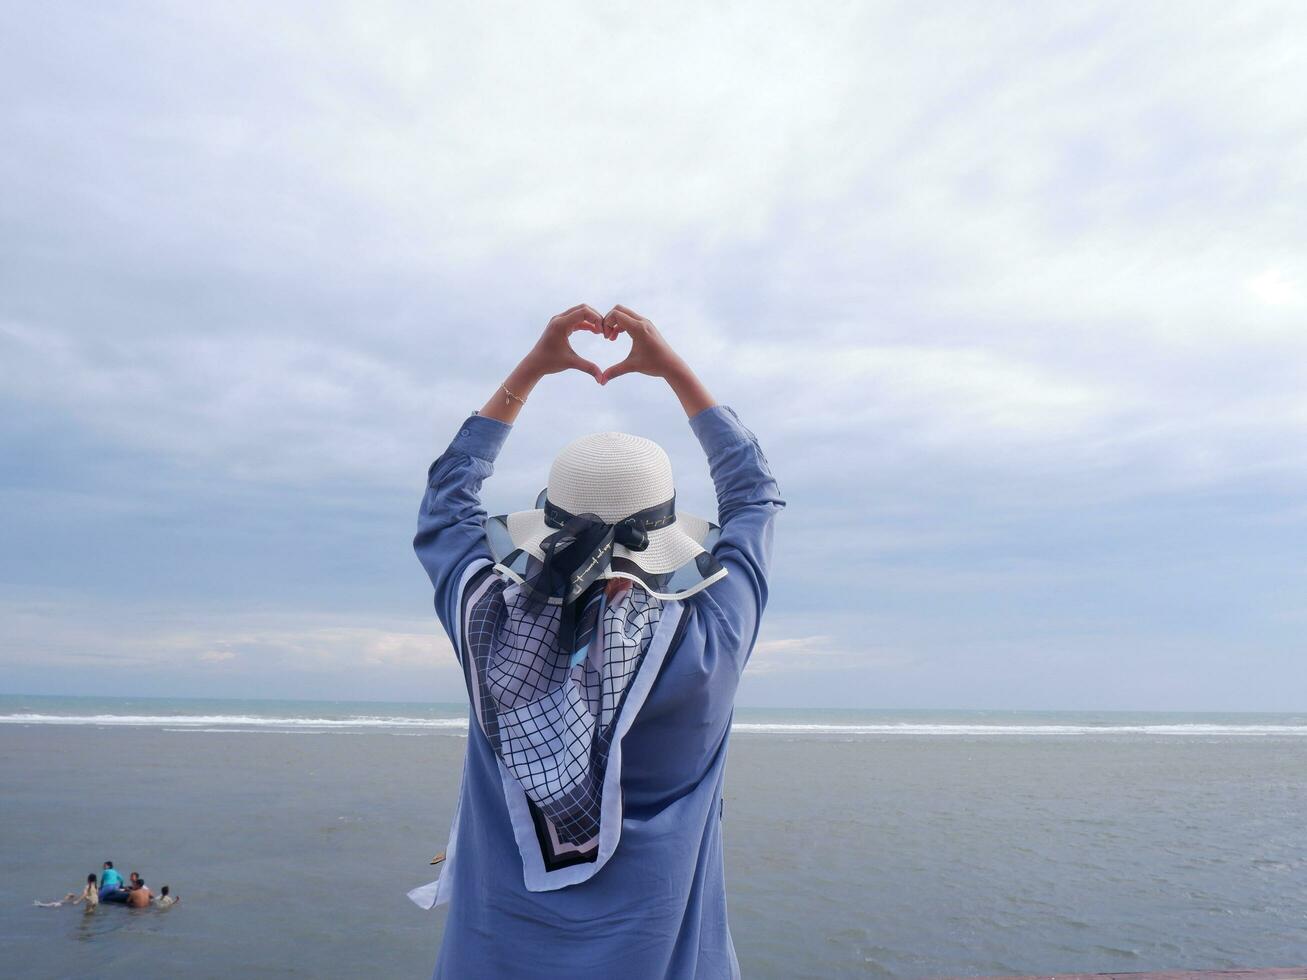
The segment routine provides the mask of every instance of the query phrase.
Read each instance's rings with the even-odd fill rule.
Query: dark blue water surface
[[[738,712],[724,812],[733,933],[745,977],[916,977],[945,974],[1092,972],[1295,965],[1307,962],[1307,724],[1302,716],[950,712],[756,711]],[[135,976],[396,977],[430,975],[444,916],[412,907],[403,893],[433,876],[427,862],[445,844],[462,758],[465,715],[459,705],[0,698],[0,842],[7,886],[0,910],[5,975],[52,977],[131,971]],[[172,910],[34,908],[73,890],[106,856],[183,896]]]

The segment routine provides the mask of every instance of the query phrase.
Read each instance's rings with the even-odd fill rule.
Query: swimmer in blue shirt
[[[119,872],[115,870],[112,861],[104,861],[100,882],[99,898],[103,902],[115,902],[126,903],[129,893],[123,886],[123,880]]]

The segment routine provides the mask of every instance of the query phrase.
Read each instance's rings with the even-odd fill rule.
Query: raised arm
[[[448,447],[429,468],[426,489],[421,503],[413,547],[435,590],[435,608],[441,623],[452,640],[456,636],[450,625],[456,617],[453,601],[458,582],[470,562],[480,557],[491,558],[484,530],[486,514],[479,499],[482,482],[492,474],[494,461],[511,428],[508,424],[474,412],[461,425]]]
[[[707,598],[737,645],[740,671],[744,669],[757,638],[760,618],[768,600],[775,516],[786,506],[766,458],[754,433],[744,426],[733,408],[716,404],[691,417],[688,422],[705,452],[716,491],[721,534],[713,549],[714,556],[729,571],[726,577],[706,589]]]
[[[718,500],[718,521],[722,530],[712,553],[729,573],[705,591],[706,604],[738,653],[738,666],[742,671],[753,649],[762,612],[766,605],[773,544],[773,519],[786,505],[755,435],[743,425],[734,409],[716,402],[685,361],[673,351],[650,321],[619,305],[605,318],[605,325],[615,324],[632,337],[632,350],[627,359],[604,372],[603,382],[632,371],[663,378],[676,394],[707,457]]]
[[[552,318],[538,341],[480,410],[466,418],[444,452],[429,467],[425,492],[421,502],[413,547],[434,588],[435,611],[449,636],[454,636],[451,626],[457,615],[455,604],[458,583],[469,564],[476,558],[492,558],[485,535],[486,513],[480,502],[481,485],[492,474],[495,461],[524,402],[542,377],[571,369],[581,370],[602,382],[600,368],[575,354],[567,339],[575,330],[583,330],[615,336],[602,325],[602,317],[591,307],[582,303]]]

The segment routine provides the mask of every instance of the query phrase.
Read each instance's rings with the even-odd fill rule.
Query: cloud
[[[829,635],[813,635],[762,639],[756,644],[745,671],[745,677],[801,672],[806,675],[816,672],[856,670],[866,672],[869,677],[879,669],[906,665],[912,658],[899,651],[862,648],[846,645],[848,641]]]
[[[0,649],[0,663],[10,669],[38,668],[47,670],[94,665],[108,672],[147,677],[153,672],[184,676],[194,668],[196,679],[215,669],[253,685],[318,674],[352,676],[365,685],[372,681],[403,683],[416,671],[435,680],[450,700],[461,697],[461,675],[451,646],[435,619],[409,622],[366,615],[367,625],[352,623],[349,616],[321,610],[287,610],[273,615],[240,608],[223,611],[140,605],[128,615],[99,603],[11,600],[0,605],[9,628],[4,647]]]
[[[224,677],[350,693],[349,670],[388,677],[400,694],[440,675],[428,594],[407,545],[423,473],[462,418],[482,403],[553,313],[581,300],[644,310],[761,438],[790,505],[778,523],[773,619],[751,671],[794,683],[809,668],[867,699],[945,691],[968,654],[940,619],[993,641],[998,674],[1026,671],[1036,636],[1014,625],[1012,608],[1052,610],[1049,632],[1082,630],[1081,608],[1137,624],[1115,645],[1141,659],[1166,626],[1187,637],[1190,620],[1177,604],[1131,621],[1135,601],[1168,583],[1266,649],[1280,649],[1293,578],[1307,481],[1302,183],[1303,10],[1275,3],[1037,7],[998,15],[986,4],[917,5],[560,7],[545,18],[493,3],[456,9],[344,3],[273,5],[246,3],[145,12],[76,4],[31,8],[0,23],[0,140],[0,456],[1,586],[17,622],[2,654],[38,680],[69,666],[167,678],[176,688]],[[609,389],[560,376],[538,386],[484,489],[489,510],[516,509],[535,497],[554,452],[575,433],[617,428],[657,437],[672,453],[682,505],[711,516],[715,499],[703,459],[671,396],[653,379],[629,377]],[[1226,635],[1212,657],[1211,690],[1230,690],[1242,648]],[[1050,701],[1086,689],[1084,665],[1039,681]],[[87,610],[121,609],[99,626]]]
[[[1260,273],[1245,280],[1245,286],[1261,303],[1273,307],[1301,305],[1302,301],[1302,293],[1297,283],[1285,277],[1282,269],[1278,267],[1270,267]]]
[[[197,659],[202,662],[207,663],[220,663],[234,660],[237,656],[236,652],[229,650],[210,650],[199,654]]]

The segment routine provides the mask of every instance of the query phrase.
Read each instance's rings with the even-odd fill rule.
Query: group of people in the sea
[[[105,861],[98,881],[95,873],[88,874],[86,882],[80,893],[69,892],[62,900],[55,902],[36,902],[40,907],[57,907],[67,904],[75,905],[84,903],[86,911],[91,911],[103,903],[125,904],[130,907],[139,908],[155,907],[167,908],[181,900],[172,894],[168,885],[163,885],[157,895],[152,892],[145,880],[136,872],[131,872],[126,883],[111,861]]]

